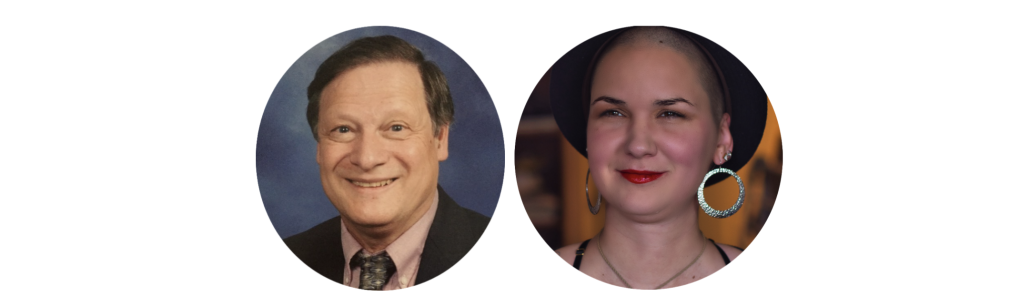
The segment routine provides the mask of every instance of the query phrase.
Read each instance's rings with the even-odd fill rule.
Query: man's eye
[[[399,125],[392,125],[390,129],[395,132],[399,132],[403,130],[403,126]]]
[[[345,126],[341,126],[341,127],[335,129],[335,132],[344,133],[350,132],[350,128]]]

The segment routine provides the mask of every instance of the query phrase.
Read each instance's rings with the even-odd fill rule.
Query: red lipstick
[[[621,170],[619,171],[624,178],[631,182],[635,184],[642,184],[650,182],[655,180],[662,176],[665,172],[657,172],[638,170],[628,169],[626,170]]]

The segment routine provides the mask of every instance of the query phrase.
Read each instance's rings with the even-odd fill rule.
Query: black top
[[[580,267],[582,260],[582,258],[585,253],[586,248],[590,240],[588,239],[582,243],[579,247],[576,252],[576,257],[573,264],[573,267],[580,271]],[[711,239],[709,239],[716,247],[725,263],[727,266],[730,262],[729,258],[722,248]]]

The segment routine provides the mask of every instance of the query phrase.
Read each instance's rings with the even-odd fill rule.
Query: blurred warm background
[[[583,189],[588,167],[586,158],[580,155],[563,137],[551,113],[548,88],[550,77],[549,71],[540,81],[527,103],[521,118],[517,134],[515,152],[515,165],[518,188],[528,215],[541,236],[552,249],[586,240],[600,231],[604,222],[604,206],[596,216],[589,213]],[[763,138],[754,156],[738,173],[744,182],[746,191],[745,203],[737,213],[725,219],[712,218],[699,210],[699,224],[706,237],[714,239],[718,242],[745,248],[752,242],[769,217],[780,183],[782,164],[782,145],[776,117],[769,103],[767,124]],[[705,200],[716,209],[725,210],[736,201],[738,190],[732,177],[705,189]],[[596,201],[598,197],[591,181],[591,199]]]

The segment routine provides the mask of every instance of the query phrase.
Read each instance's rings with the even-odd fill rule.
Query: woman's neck
[[[651,253],[700,248],[704,240],[698,225],[696,206],[688,206],[646,216],[633,216],[617,210],[606,210],[605,229],[601,236],[605,242],[611,244],[613,252],[617,246],[619,250]]]
[[[697,256],[707,242],[698,226],[696,206],[688,206],[649,216],[633,216],[617,210],[607,210],[604,230],[599,234],[598,239],[608,260],[634,287],[644,288],[653,287],[670,278],[672,273],[681,269]]]

